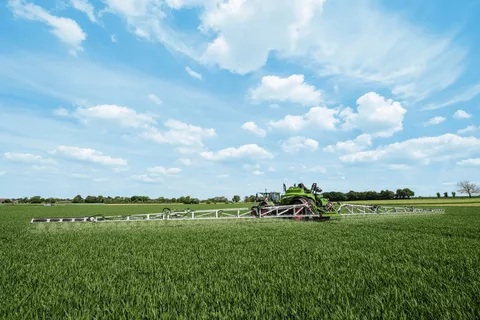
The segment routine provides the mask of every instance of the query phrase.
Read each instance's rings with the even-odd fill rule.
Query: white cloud
[[[263,137],[267,136],[266,135],[266,131],[258,127],[254,122],[250,121],[245,123],[240,127],[243,129],[249,131],[256,135]]]
[[[410,22],[399,14],[383,9],[372,1],[364,0],[355,1],[354,5],[348,0],[327,1],[321,0],[301,0],[297,1],[277,0],[253,0],[251,1],[231,1],[217,5],[208,0],[204,2],[205,11],[201,16],[201,29],[211,36],[212,32],[217,36],[209,44],[202,58],[204,62],[217,64],[222,68],[238,73],[243,74],[259,69],[265,64],[270,54],[274,52],[277,58],[289,59],[316,70],[322,75],[344,76],[363,81],[374,82],[390,86],[395,94],[422,98],[433,92],[442,90],[452,84],[459,76],[463,70],[463,59],[467,51],[454,43],[450,35],[437,35]]]
[[[446,119],[445,117],[437,116],[432,118],[424,124],[424,126],[435,125],[437,125],[445,121]]]
[[[169,168],[161,166],[155,166],[157,167],[152,167],[147,169],[148,173],[144,174],[140,174],[131,176],[131,179],[141,182],[148,183],[154,183],[164,181],[163,177],[167,176],[171,176],[181,172],[182,170],[179,168]]]
[[[316,129],[325,130],[335,130],[335,126],[340,121],[334,117],[338,114],[338,110],[331,109],[324,107],[312,107],[306,114],[302,115],[286,115],[283,119],[276,121],[269,121],[268,125],[273,128],[296,132],[301,130],[307,127],[312,127]]]
[[[443,103],[439,104],[431,104],[427,105],[424,109],[427,110],[431,110],[445,107],[450,105],[468,101],[480,94],[480,83],[471,86],[466,89],[462,92],[455,96],[451,99]]]
[[[301,149],[305,149],[312,152],[318,149],[318,142],[312,139],[306,137],[300,136],[296,136],[288,139],[282,143],[282,150],[287,153],[296,153],[300,151]]]
[[[102,0],[106,7],[101,13],[110,13],[119,15],[126,23],[130,32],[136,36],[149,41],[161,43],[168,48],[188,55],[193,57],[198,56],[197,52],[199,44],[191,40],[188,36],[177,30],[174,30],[168,23],[163,1],[155,0]]]
[[[151,175],[167,175],[165,176],[172,175],[178,173],[182,171],[180,168],[168,168],[161,166],[158,166],[150,168],[147,169]]]
[[[241,146],[237,148],[231,147],[214,152],[208,151],[201,152],[200,155],[204,158],[208,160],[217,161],[222,160],[244,158],[251,158],[270,159],[274,158],[274,155],[265,149],[255,144],[247,144]]]
[[[169,119],[163,124],[171,130],[163,132],[155,128],[152,128],[144,132],[141,136],[146,139],[161,143],[178,144],[188,146],[194,146],[196,150],[203,147],[203,139],[205,138],[212,137],[216,135],[215,129],[211,128],[204,128],[188,124],[175,120]]]
[[[177,161],[186,166],[190,166],[192,163],[192,161],[190,159],[186,158],[181,158],[177,160]]]
[[[276,172],[276,169],[274,167],[270,166],[268,169],[269,172]]]
[[[460,129],[456,132],[459,134],[464,134],[477,131],[478,130],[480,130],[480,126],[471,125],[469,126],[465,127],[467,128]]]
[[[40,21],[48,25],[52,28],[50,32],[70,47],[70,52],[72,55],[76,55],[78,51],[83,51],[82,42],[86,39],[87,35],[77,23],[77,22],[69,18],[59,17],[52,15],[42,8],[34,4],[28,3],[23,0],[8,0],[8,6],[13,12],[15,16],[30,20]]]
[[[257,164],[245,164],[244,163],[243,168],[248,171],[255,169],[260,169],[261,165],[257,163]]]
[[[85,13],[89,18],[92,22],[97,22],[94,12],[94,6],[87,0],[71,0],[72,6],[76,9]]]
[[[324,167],[320,165],[314,166],[307,166],[303,164],[299,165],[290,166],[289,169],[290,170],[296,172],[302,172],[321,173],[327,173],[327,169]]]
[[[58,108],[53,111],[54,114],[58,116],[65,117],[69,116],[70,114],[68,110],[62,107]]]
[[[264,172],[257,170],[256,170],[252,172],[252,174],[257,175],[263,175],[264,173]]]
[[[356,113],[349,107],[342,110],[339,115],[344,121],[342,128],[346,130],[350,130],[356,128],[361,129],[364,133],[372,135],[374,137],[390,137],[395,133],[403,130],[403,122],[404,116],[407,111],[402,107],[400,103],[391,99],[386,100],[384,97],[374,92],[369,92],[358,98],[356,102],[358,105]]]
[[[110,38],[112,43],[117,43],[116,35],[112,34]]]
[[[158,105],[162,104],[162,100],[157,96],[154,94],[149,94],[148,97],[151,101]]]
[[[227,174],[221,174],[216,176],[218,178],[227,178],[230,176]]]
[[[147,174],[144,174],[140,175],[135,175],[131,176],[131,179],[141,182],[148,183],[153,183],[163,181],[163,179],[159,176],[152,176]]]
[[[411,166],[404,164],[390,164],[389,163],[388,168],[395,170],[407,170],[411,168]]]
[[[6,174],[6,171],[2,170],[1,172],[0,170],[0,177]]]
[[[271,75],[263,77],[260,84],[255,88],[250,90],[250,98],[255,101],[259,102],[264,101],[279,101],[284,102],[288,101],[290,102],[308,106],[313,106],[319,104],[322,100],[322,94],[320,90],[318,90],[312,85],[305,83],[303,75],[298,74],[294,74],[285,78]]]
[[[156,115],[147,113],[138,113],[134,110],[127,107],[114,105],[96,105],[96,106],[84,108],[83,107],[77,108],[72,115],[74,116],[84,123],[88,124],[93,121],[101,121],[102,126],[106,120],[120,125],[124,127],[141,128],[148,128],[151,126],[156,124]]]
[[[470,158],[468,159],[462,160],[457,162],[458,165],[465,166],[480,166],[480,158]]]
[[[342,156],[338,159],[345,163],[366,163],[373,162],[410,160],[415,161],[421,164],[428,164],[433,161],[444,161],[479,153],[480,147],[480,139],[473,137],[463,137],[453,134],[445,134],[440,136],[422,137],[411,139],[391,144],[372,150],[359,152]]]
[[[192,77],[200,80],[202,79],[202,75],[199,73],[194,71],[190,68],[187,66],[185,69],[188,74]]]
[[[265,65],[271,54],[275,54],[275,58],[286,60],[315,71],[321,76],[331,76],[351,79],[370,84],[378,84],[391,89],[393,94],[420,100],[453,84],[464,71],[465,57],[468,52],[466,48],[454,42],[455,32],[438,33],[407,19],[403,15],[384,8],[372,0],[356,0],[353,5],[350,0],[327,1],[323,0],[252,0],[248,1],[236,0],[225,1],[217,0],[166,0],[167,6],[176,10],[165,9],[161,0],[106,0],[108,11],[118,14],[124,18],[131,32],[150,41],[157,41],[169,48],[188,55],[192,58],[207,65],[215,65],[235,73],[244,74],[260,69]],[[169,14],[183,8],[195,8],[199,13],[200,25],[185,32],[168,24],[172,19]]]
[[[45,158],[41,156],[28,153],[23,153],[7,152],[3,154],[5,158],[11,161],[18,162],[29,163],[50,164],[56,164],[56,161],[52,159]]]
[[[323,148],[324,151],[329,152],[333,152],[352,153],[356,152],[361,151],[372,145],[372,139],[370,135],[366,134],[362,134],[358,136],[353,140],[339,141],[334,145],[330,145]]]
[[[94,177],[93,182],[98,183],[107,182],[111,179],[105,178],[95,178]]]
[[[84,174],[74,173],[69,176],[76,179],[86,179],[90,178],[90,176],[86,174]]]
[[[472,115],[462,110],[458,110],[453,114],[453,118],[458,119],[467,119],[472,117]]]
[[[127,161],[121,158],[116,158],[109,156],[105,155],[101,152],[93,149],[87,148],[76,147],[68,146],[60,146],[51,153],[55,154],[59,154],[65,157],[72,159],[105,165],[112,166],[123,166],[127,165]]]

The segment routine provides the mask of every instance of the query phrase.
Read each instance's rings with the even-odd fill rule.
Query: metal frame
[[[257,212],[258,216],[252,215],[252,208],[234,208],[203,210],[189,210],[169,212],[142,214],[137,214],[121,216],[105,216],[101,215],[79,218],[33,218],[30,223],[65,222],[109,222],[165,220],[203,220],[236,219],[267,218],[282,218],[305,217],[315,217],[319,214],[314,214],[307,205],[289,205],[266,207],[262,208],[261,212]],[[311,213],[307,215],[300,214],[305,207]],[[287,214],[291,209],[295,210],[293,214]]]
[[[317,218],[321,215],[313,212],[307,204],[296,204],[294,205],[285,205],[261,207],[261,209],[257,209],[257,215],[252,215],[252,208],[234,208],[203,210],[188,210],[181,211],[141,214],[136,214],[120,216],[105,216],[101,215],[77,218],[33,218],[30,223],[81,222],[122,222],[162,220],[174,221],[181,220],[185,221],[194,220],[244,219],[269,218]],[[396,207],[369,205],[342,204],[332,213],[336,213],[342,216],[376,214],[396,214],[415,213],[444,212],[444,209],[426,209],[410,207]],[[306,210],[307,214],[300,214]],[[293,210],[293,214],[289,213]]]
[[[443,212],[446,210],[441,208],[437,209],[421,208],[402,206],[398,207],[367,205],[341,204],[339,208],[337,209],[337,213],[341,215],[356,215],[379,214],[395,214],[418,213],[430,213]]]

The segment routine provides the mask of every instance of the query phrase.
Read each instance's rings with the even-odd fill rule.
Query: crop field
[[[345,203],[362,204],[373,204],[390,205],[390,206],[394,205],[425,206],[475,206],[480,206],[480,197],[474,197],[470,198],[466,197],[459,197],[455,198],[429,198],[421,199],[423,198],[406,199],[384,200],[376,200],[354,201],[345,201]]]
[[[361,318],[402,319],[422,318],[437,319],[472,319],[480,317],[480,208],[472,206],[445,206],[445,213],[344,217],[335,217],[326,222],[307,222],[271,219],[260,219],[209,221],[169,221],[92,223],[30,224],[32,217],[87,216],[99,213],[108,214],[145,213],[160,211],[166,205],[117,205],[70,205],[49,207],[26,205],[0,205],[0,319],[239,319],[265,318],[314,319],[357,319]]]

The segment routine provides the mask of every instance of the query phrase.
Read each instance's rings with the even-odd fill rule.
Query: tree
[[[447,198],[448,198],[448,192],[444,192],[444,197]]]
[[[408,188],[404,188],[403,190],[404,194],[407,198],[413,197],[415,194],[412,190]]]
[[[84,200],[81,195],[76,195],[73,200],[72,202],[75,203],[83,203],[84,201]]]
[[[240,199],[241,199],[239,195],[235,195],[232,197],[232,201],[236,203],[240,201]]]
[[[472,183],[468,181],[462,181],[458,183],[457,186],[459,188],[457,191],[464,194],[468,194],[471,199],[472,195],[473,194],[480,193],[480,188],[474,183]]]
[[[398,199],[402,199],[406,197],[405,191],[402,189],[397,189],[395,195],[396,198]]]
[[[42,197],[38,196],[35,196],[31,197],[29,201],[31,202],[29,203],[43,203],[44,201],[44,199]]]
[[[456,192],[452,191],[451,193],[453,198],[455,198],[456,194]]]
[[[439,199],[440,197],[441,196],[439,192],[436,193],[436,194]]]

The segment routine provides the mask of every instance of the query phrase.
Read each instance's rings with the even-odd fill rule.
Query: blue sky
[[[202,198],[220,195],[248,195],[265,189],[281,191],[282,183],[318,183],[325,191],[376,190],[410,187],[418,195],[429,196],[437,192],[454,191],[456,182],[466,179],[480,184],[480,39],[479,2],[471,0],[449,1],[245,0],[44,0],[7,0],[0,9],[0,197],[42,196],[72,197],[77,194],[115,196],[147,195],[152,197],[189,195]]]

